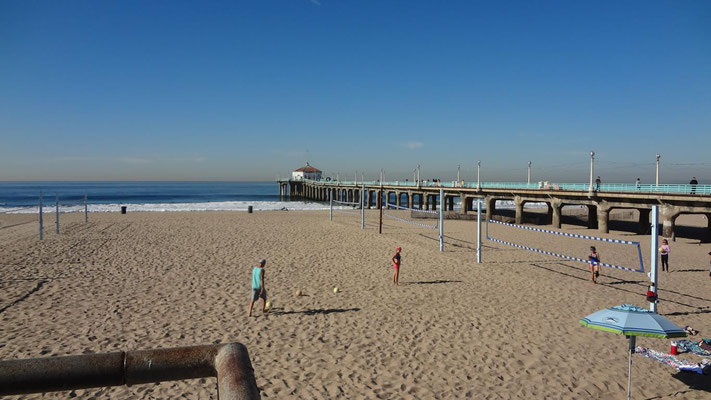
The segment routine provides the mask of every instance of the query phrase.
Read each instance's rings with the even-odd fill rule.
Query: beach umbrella
[[[664,317],[650,310],[628,304],[624,304],[598,311],[579,320],[583,326],[608,332],[625,335],[629,341],[627,399],[630,399],[631,372],[632,356],[635,350],[637,336],[641,336],[661,338],[671,338],[686,337],[686,332]]]

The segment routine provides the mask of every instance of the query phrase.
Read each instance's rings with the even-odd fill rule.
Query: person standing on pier
[[[394,272],[393,277],[393,284],[397,286],[399,286],[399,271],[401,264],[401,257],[400,253],[402,249],[400,248],[402,247],[398,247],[397,246],[395,255],[392,258]]]
[[[696,190],[696,185],[698,185],[698,181],[697,181],[696,177],[692,177],[692,180],[690,181],[691,189],[691,194],[695,194]]]
[[[669,272],[668,257],[668,256],[670,252],[670,247],[667,239],[663,239],[661,248],[660,249],[661,258],[662,270],[665,271]]]
[[[598,176],[595,181],[595,191],[599,191],[600,189],[601,181],[600,176]]]
[[[640,178],[637,178],[636,181],[636,189],[639,190],[641,189],[641,182]]]

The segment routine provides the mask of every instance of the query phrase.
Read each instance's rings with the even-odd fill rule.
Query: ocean
[[[319,202],[293,201],[279,198],[277,182],[0,182],[0,212],[23,213],[36,213],[41,191],[43,198],[44,212],[53,212],[57,198],[62,212],[84,212],[84,197],[86,193],[89,212],[118,212],[121,206],[127,206],[130,211],[245,211],[249,205],[256,210],[322,210],[328,208],[328,204]]]

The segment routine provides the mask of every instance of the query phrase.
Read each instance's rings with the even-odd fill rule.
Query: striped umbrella
[[[629,340],[627,400],[630,399],[631,372],[632,356],[636,345],[636,337],[641,336],[661,338],[671,338],[686,337],[686,332],[664,317],[652,311],[632,305],[626,304],[601,310],[579,320],[582,325],[591,328],[618,334],[624,334]]]

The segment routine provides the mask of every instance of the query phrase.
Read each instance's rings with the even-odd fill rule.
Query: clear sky
[[[383,167],[389,179],[412,178],[412,170],[421,163],[423,178],[454,179],[461,163],[463,178],[474,181],[476,160],[482,160],[482,181],[525,181],[527,161],[533,161],[533,181],[587,182],[590,150],[596,151],[596,174],[605,182],[653,182],[655,153],[661,153],[662,182],[687,182],[693,174],[703,183],[711,183],[711,1],[346,1],[324,0],[245,1],[0,1],[0,180],[271,180],[309,162],[330,175],[352,176],[357,171],[375,179]]]

